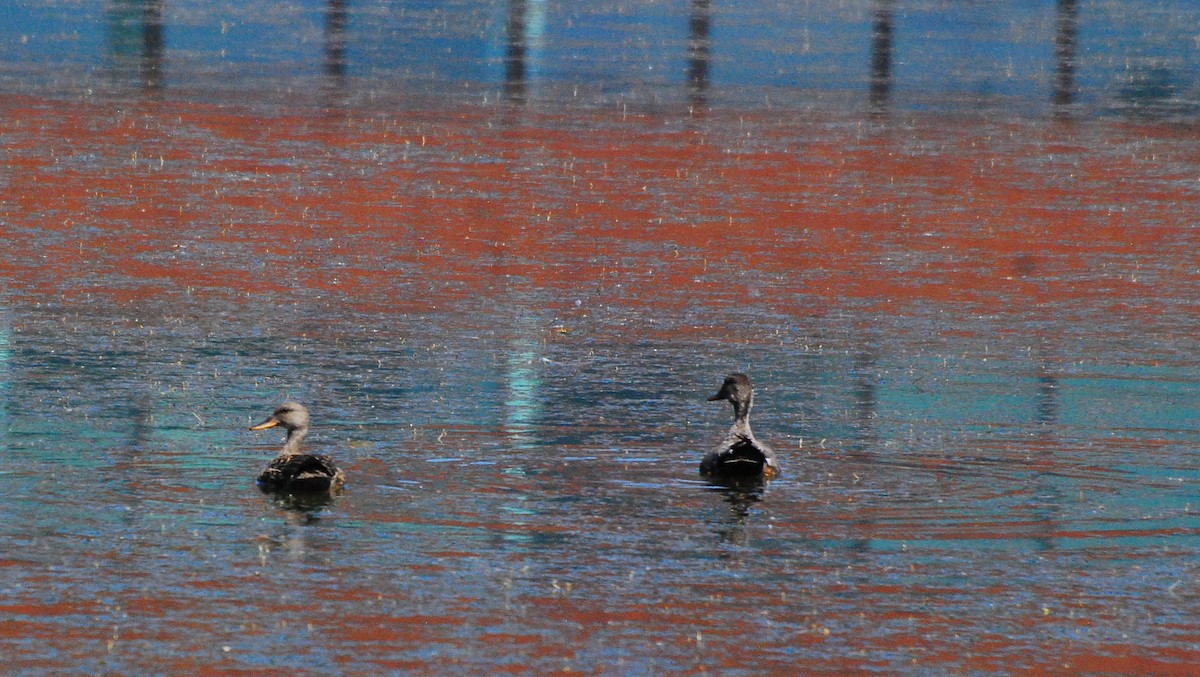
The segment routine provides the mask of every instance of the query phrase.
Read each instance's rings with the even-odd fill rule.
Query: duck
[[[308,433],[310,417],[307,408],[298,402],[284,402],[265,420],[249,429],[256,431],[281,426],[286,429],[287,435],[284,447],[257,478],[257,483],[264,492],[305,493],[336,492],[343,486],[345,478],[343,472],[328,455],[314,455],[301,452],[301,442]]]
[[[733,407],[734,421],[722,442],[702,458],[699,471],[706,476],[722,478],[757,478],[770,479],[781,472],[773,450],[767,445],[756,439],[751,429],[749,417],[753,401],[753,389],[749,377],[742,373],[731,373],[725,379],[720,389],[715,395],[708,397],[708,401],[728,400]]]

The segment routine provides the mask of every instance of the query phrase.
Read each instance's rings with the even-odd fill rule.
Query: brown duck
[[[753,399],[753,391],[749,378],[743,373],[732,373],[724,381],[719,391],[708,399],[709,401],[728,400],[732,405],[734,413],[734,422],[720,445],[705,455],[700,466],[701,473],[708,476],[727,478],[746,478],[761,477],[767,479],[779,474],[779,466],[772,449],[755,438],[750,426],[749,417]]]
[[[301,452],[300,446],[309,429],[309,412],[303,405],[295,402],[288,402],[281,405],[263,422],[249,429],[260,430],[280,426],[286,428],[287,436],[283,449],[267,466],[257,479],[258,486],[265,492],[310,493],[338,491],[344,483],[344,474],[327,455],[314,455]]]

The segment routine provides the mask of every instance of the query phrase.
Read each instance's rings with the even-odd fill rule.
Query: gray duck
[[[265,421],[249,429],[260,430],[281,426],[286,429],[287,435],[284,447],[257,478],[258,485],[265,492],[309,493],[326,492],[337,492],[344,483],[344,473],[334,463],[328,455],[317,455],[302,453],[300,449],[302,441],[309,429],[309,412],[303,405],[295,402],[286,402],[278,407]]]
[[[754,438],[750,425],[749,417],[753,399],[753,389],[749,378],[743,373],[731,373],[724,381],[719,391],[707,399],[711,401],[728,400],[733,407],[734,422],[720,445],[705,455],[701,461],[700,472],[708,476],[724,478],[749,478],[760,477],[768,479],[779,474],[780,470],[772,448]]]

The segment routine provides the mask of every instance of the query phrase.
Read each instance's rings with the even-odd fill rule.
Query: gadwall
[[[256,481],[264,492],[293,492],[308,493],[337,491],[344,484],[344,473],[333,462],[329,456],[306,454],[300,451],[301,442],[309,430],[309,413],[303,405],[295,402],[288,402],[281,405],[263,422],[250,428],[252,430],[261,430],[282,425],[287,431],[286,441],[282,450],[267,466]]]
[[[708,398],[708,401],[729,400],[734,410],[734,421],[726,436],[719,446],[705,455],[699,467],[702,474],[717,477],[761,477],[769,479],[779,473],[779,467],[772,449],[755,438],[751,430],[749,419],[753,398],[753,392],[750,380],[744,373],[732,373],[725,379],[721,388],[716,394]]]

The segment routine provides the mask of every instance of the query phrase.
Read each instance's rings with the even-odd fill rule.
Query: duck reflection
[[[732,545],[743,546],[750,544],[749,519],[753,505],[761,501],[766,490],[766,482],[760,478],[720,478],[710,480],[706,489],[723,495],[724,499],[729,505],[729,510],[724,519],[717,526],[715,532],[721,541]]]
[[[310,524],[318,522],[325,511],[331,507],[336,499],[335,495],[328,493],[284,494],[276,493],[265,493],[264,497],[268,504],[272,505],[285,513],[285,522],[292,524]]]
[[[270,555],[311,559],[329,550],[321,538],[314,538],[313,528],[322,524],[324,518],[337,500],[337,495],[328,493],[268,493],[263,494],[264,509],[277,513],[281,518],[273,533],[260,535],[258,545],[260,556],[264,561]]]
[[[282,519],[271,532],[259,535],[256,540],[260,560],[264,566],[269,558],[279,558],[309,561],[327,561],[332,540],[332,535],[317,529],[322,523],[322,516],[328,503],[321,505],[310,502],[308,497],[298,499],[284,496],[268,496],[265,502],[267,509],[275,509],[282,515]]]

